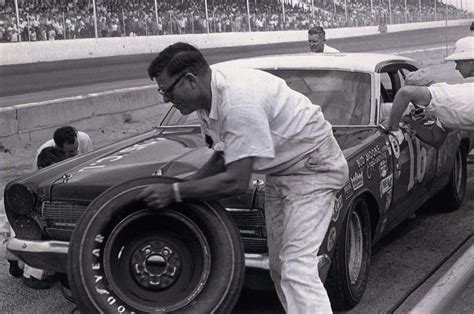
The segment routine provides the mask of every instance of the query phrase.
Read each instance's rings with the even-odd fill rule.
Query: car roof
[[[368,53],[303,53],[301,54],[275,55],[238,59],[214,64],[212,68],[233,67],[263,69],[261,70],[282,69],[337,69],[362,72],[378,72],[379,67],[385,64],[395,62],[408,63],[419,67],[413,59],[401,56],[388,54]]]

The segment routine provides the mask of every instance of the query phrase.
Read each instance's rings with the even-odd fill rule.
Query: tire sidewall
[[[154,177],[135,180],[119,185],[108,190],[91,203],[86,212],[77,223],[71,240],[68,262],[68,271],[72,290],[82,311],[90,312],[102,311],[109,312],[127,312],[136,310],[121,300],[115,292],[107,288],[107,277],[104,271],[104,258],[102,254],[110,232],[120,219],[132,213],[130,209],[118,207],[110,207],[111,202],[118,201],[121,197],[127,199],[127,191],[134,190],[133,196],[137,194],[137,187],[143,187],[152,183],[171,183],[177,180],[161,177]],[[243,283],[245,267],[244,262],[243,246],[238,231],[230,217],[225,210],[216,203],[195,202],[189,203],[172,204],[167,210],[178,212],[187,216],[197,225],[209,244],[211,262],[211,266],[206,283],[196,293],[192,302],[177,310],[189,312],[217,312],[230,310],[234,305]]]
[[[345,253],[346,251],[344,262],[346,271],[345,272],[346,282],[350,296],[354,303],[354,305],[359,302],[366,288],[368,276],[369,276],[371,250],[370,227],[370,219],[367,204],[364,200],[358,199],[353,205],[345,220],[345,245]],[[363,254],[362,263],[360,273],[357,281],[352,285],[349,274],[349,257],[348,255],[350,247],[349,243],[350,221],[351,215],[355,212],[359,217],[363,225]]]

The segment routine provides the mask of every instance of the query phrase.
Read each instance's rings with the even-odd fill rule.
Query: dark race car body
[[[360,300],[367,280],[371,246],[430,199],[442,192],[447,209],[456,209],[462,203],[466,181],[466,156],[471,144],[467,134],[450,131],[447,138],[439,148],[428,145],[403,128],[405,139],[400,145],[394,136],[385,133],[377,126],[384,117],[384,106],[389,105],[407,73],[418,69],[412,60],[396,56],[369,54],[313,54],[294,56],[266,57],[233,61],[217,65],[259,68],[282,77],[291,86],[322,106],[325,116],[334,126],[334,134],[348,161],[350,172],[349,179],[337,196],[329,229],[319,252],[321,278],[328,278],[326,284],[330,294],[340,298],[341,308],[350,308]],[[65,273],[68,244],[76,222],[92,201],[108,188],[131,179],[152,176],[185,177],[200,168],[213,153],[206,147],[195,116],[181,116],[173,107],[160,126],[149,132],[71,159],[10,182],[5,189],[5,206],[9,220],[16,234],[8,245],[8,249],[32,266]],[[219,201],[231,215],[239,229],[245,246],[247,272],[268,269],[268,264],[264,218],[264,176],[255,176],[249,184],[247,193]]]

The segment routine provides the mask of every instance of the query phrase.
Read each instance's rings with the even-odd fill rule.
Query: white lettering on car
[[[100,249],[93,249],[92,254],[97,257],[100,257]]]
[[[119,151],[117,154],[109,156],[104,157],[79,170],[78,172],[89,171],[100,169],[105,167],[106,165],[103,164],[101,165],[98,164],[104,163],[108,163],[117,161],[123,158],[124,156],[129,154],[134,151],[138,151],[147,147],[154,144],[163,139],[154,139],[149,141],[141,143],[136,144],[130,147],[125,148]]]
[[[415,183],[422,183],[426,170],[426,163],[427,153],[425,148],[421,146],[420,140],[415,137],[413,138],[409,133],[405,133],[405,138],[407,142],[408,146],[410,161],[409,179],[407,191],[409,191],[414,187]],[[416,160],[416,172],[415,169],[415,158]],[[413,146],[413,140],[416,143]]]
[[[391,174],[385,178],[381,180],[380,185],[380,194],[381,196],[391,190],[393,186],[393,174]]]
[[[91,170],[103,168],[106,166],[104,165],[100,165],[98,166],[88,166],[83,168],[78,171],[78,172],[82,172],[87,170]]]
[[[100,263],[95,263],[97,264],[92,264],[92,269],[95,270],[99,270],[100,268]]]

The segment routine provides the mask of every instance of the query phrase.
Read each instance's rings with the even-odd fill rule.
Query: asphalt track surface
[[[42,101],[59,98],[128,87],[147,85],[152,83],[148,78],[146,72],[147,66],[156,54],[141,54],[139,55],[120,56],[101,58],[27,64],[0,66],[0,107],[8,107],[14,105]],[[389,53],[421,50],[446,47],[452,47],[457,39],[469,35],[469,29],[467,25],[457,27],[425,29],[421,30],[328,40],[328,44],[344,52],[384,52]],[[264,55],[308,52],[307,42],[297,42],[266,45],[247,46],[234,48],[207,49],[202,51],[211,64],[232,59]]]

